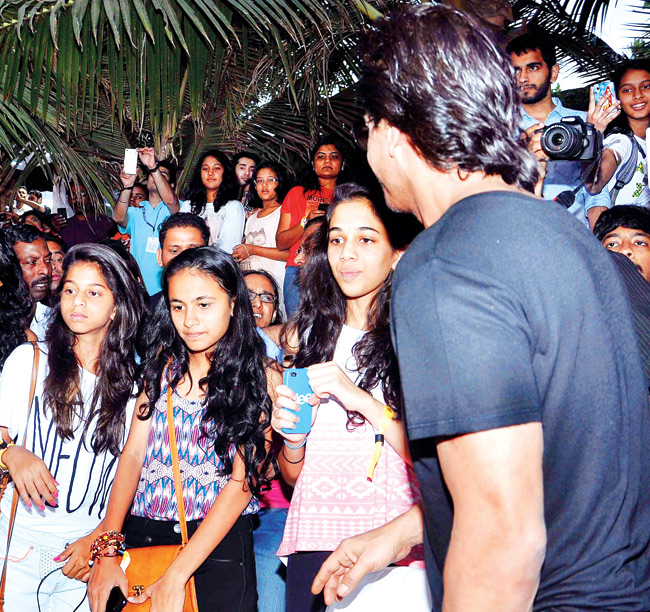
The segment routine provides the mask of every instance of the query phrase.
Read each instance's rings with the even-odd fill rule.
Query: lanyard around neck
[[[141,208],[143,219],[146,225],[148,226],[155,232],[158,225],[158,219],[160,210],[156,210],[156,215],[153,226],[146,218],[145,209],[146,207],[143,205]],[[162,202],[158,204],[158,208],[162,207],[163,203]]]

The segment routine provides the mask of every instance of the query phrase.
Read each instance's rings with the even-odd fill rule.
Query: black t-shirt
[[[392,309],[393,338],[397,352],[406,402],[406,424],[424,499],[428,572],[436,606],[442,604],[441,574],[449,541],[453,512],[436,457],[435,438],[541,421],[544,441],[543,472],[547,550],[534,610],[649,610],[650,600],[650,408],[625,288],[610,255],[587,230],[557,205],[511,192],[492,192],[469,197],[454,205],[438,222],[417,237],[396,268]]]

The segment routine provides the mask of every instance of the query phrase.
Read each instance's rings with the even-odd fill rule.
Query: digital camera
[[[575,116],[563,117],[560,122],[546,126],[543,130],[541,138],[541,146],[543,150],[550,159],[555,160],[590,161],[597,158],[602,153],[602,135],[592,124],[584,122],[580,117]]]

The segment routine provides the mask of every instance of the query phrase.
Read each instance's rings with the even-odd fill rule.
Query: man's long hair
[[[539,177],[538,163],[519,138],[521,103],[511,63],[477,22],[463,13],[449,7],[427,3],[398,9],[380,21],[365,36],[360,48],[363,62],[360,89],[368,116],[375,123],[383,119],[406,135],[415,149],[430,166],[441,171],[484,172],[489,175],[500,175],[505,182],[532,191]]]

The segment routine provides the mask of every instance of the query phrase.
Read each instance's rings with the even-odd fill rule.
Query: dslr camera
[[[541,138],[541,146],[546,155],[553,160],[589,161],[599,158],[602,151],[602,135],[591,123],[586,123],[578,116],[563,117],[560,122],[544,127]]]

